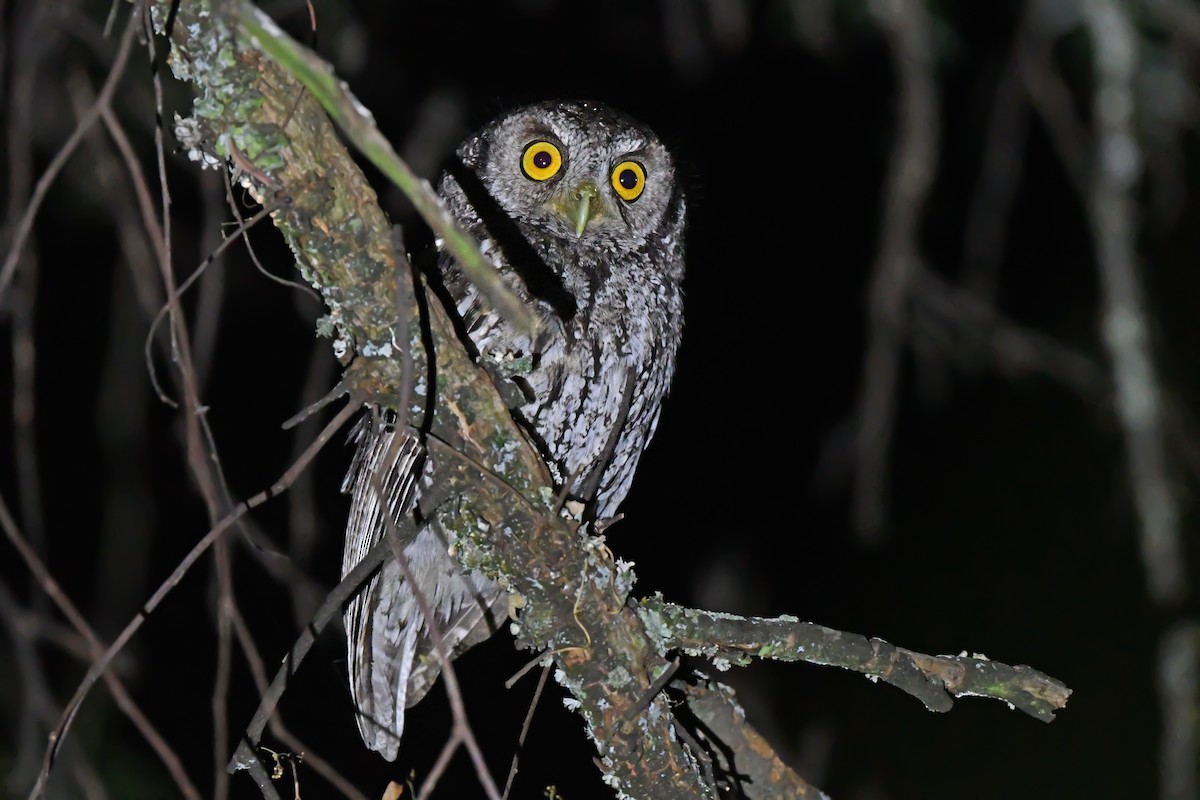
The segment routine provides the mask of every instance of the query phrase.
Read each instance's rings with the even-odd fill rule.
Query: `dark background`
[[[1164,634],[1196,619],[1195,595],[1156,605],[1147,590],[1122,436],[1106,381],[1084,392],[1050,370],[1014,369],[993,353],[994,329],[950,326],[941,338],[906,340],[888,468],[885,527],[866,536],[853,525],[853,421],[862,385],[869,275],[876,261],[898,94],[888,39],[866,3],[662,2],[318,3],[316,43],[417,171],[433,180],[439,163],[467,133],[506,107],[550,97],[588,97],[614,105],[655,128],[676,153],[690,197],[685,333],[675,384],[609,546],[637,566],[638,592],[717,610],[768,616],[787,614],[931,654],[975,653],[1040,669],[1073,688],[1070,705],[1048,726],[994,701],[964,698],[947,714],[932,714],[907,695],[840,669],[768,662],[727,673],[753,721],[792,765],[835,798],[1167,798],[1158,771],[1164,740],[1156,683]],[[2,300],[10,340],[30,329],[36,346],[35,423],[0,431],[7,458],[0,494],[86,617],[109,642],[209,526],[183,460],[178,413],[156,401],[141,354],[150,319],[138,301],[119,222],[131,196],[107,137],[92,136],[51,189],[16,286]],[[1063,1],[1031,23],[1021,2],[928,4],[940,120],[935,181],[920,216],[918,248],[929,270],[955,284],[969,278],[967,222],[987,147],[1013,148],[1017,178],[993,291],[980,297],[1011,324],[1068,347],[1109,375],[1100,333],[1100,287],[1086,205],[1037,113],[1012,141],[985,137],[1019,24],[1042,26],[1079,125],[1088,128],[1091,84],[1089,41]],[[279,426],[337,381],[328,341],[312,337],[318,304],[261,276],[236,247],[185,303],[205,352],[202,394],[233,498],[247,498],[276,480],[317,428],[285,432]],[[1196,42],[1138,15],[1148,106],[1168,77],[1182,84],[1183,109],[1172,130],[1137,129],[1149,165],[1134,214],[1160,386],[1184,421],[1193,414],[1197,227],[1194,86]],[[4,9],[9,212],[25,208],[28,189],[75,124],[68,90],[80,74],[99,86],[114,47],[99,34],[107,6],[69,3],[52,13],[15,0]],[[205,557],[127,647],[115,667],[207,798],[214,789],[212,689],[217,659],[213,559]],[[236,600],[270,673],[338,572],[346,501],[337,491],[351,451],[338,443],[324,450],[303,487],[253,513],[255,530],[315,581],[308,594],[272,577],[247,545],[233,548]],[[372,798],[390,781],[425,775],[450,732],[442,690],[411,712],[399,761],[389,765],[360,746],[345,683],[344,645],[338,629],[324,633],[280,705],[290,730]],[[0,589],[31,623],[0,636],[0,790],[22,798],[32,783],[26,703],[35,690],[14,654],[35,651],[41,683],[59,711],[87,667],[52,637],[55,614],[8,543],[0,545]],[[528,660],[505,634],[463,656],[458,667],[473,727],[502,783],[538,673],[505,690],[502,683]],[[567,800],[611,796],[591,763],[593,748],[551,681],[534,717],[513,796],[535,798],[553,784]],[[98,685],[74,727],[74,757],[91,764],[113,798],[178,796],[160,764]],[[169,152],[175,270],[185,276],[212,250],[219,221],[229,219],[218,177]],[[116,106],[154,183],[153,92],[145,51],[136,50]],[[1187,556],[1195,556],[1191,438],[1184,423],[1165,432]],[[235,737],[258,703],[244,658],[234,649],[228,727]],[[293,278],[292,257],[271,229],[251,236],[268,271]],[[462,752],[435,797],[483,796]],[[265,4],[293,35],[313,41],[302,4]],[[376,180],[385,210],[416,233],[418,222],[398,191]],[[166,77],[166,116],[188,113],[189,90]],[[338,795],[306,766],[300,769],[305,799]],[[33,65],[37,54],[32,105],[21,105],[17,82]],[[84,796],[64,767],[52,796]],[[19,392],[11,348],[2,349],[5,379]],[[257,796],[242,774],[230,782],[232,797]],[[21,440],[36,445],[36,492]]]

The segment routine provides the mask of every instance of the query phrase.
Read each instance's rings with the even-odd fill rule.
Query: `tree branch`
[[[730,664],[747,665],[754,657],[843,667],[891,684],[921,700],[930,711],[949,711],[954,697],[979,696],[1002,700],[1043,722],[1053,720],[1055,711],[1064,707],[1072,691],[1064,684],[1026,665],[1011,666],[979,656],[930,656],[898,647],[882,640],[836,630],[788,616],[773,618],[746,617],[687,608],[669,603],[656,596],[639,602],[637,612],[656,638],[660,651],[675,649],[711,659],[718,669],[727,669]]]

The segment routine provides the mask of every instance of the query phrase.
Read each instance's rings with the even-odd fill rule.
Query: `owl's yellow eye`
[[[547,141],[536,141],[527,146],[523,154],[521,164],[524,174],[531,179],[538,181],[544,181],[553,177],[560,171],[562,164],[562,157],[558,148],[553,144]]]
[[[637,199],[642,193],[645,187],[645,171],[637,161],[627,160],[616,165],[611,174],[611,182],[614,190],[622,199],[631,202]]]

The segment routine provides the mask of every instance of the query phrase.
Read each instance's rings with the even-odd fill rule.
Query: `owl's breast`
[[[630,279],[628,266],[617,262],[597,281],[598,270],[590,270],[578,279],[583,282],[578,291],[579,314],[562,325],[538,358],[536,368],[526,377],[533,397],[520,411],[570,482],[577,497],[597,497],[597,512],[601,517],[612,516],[628,491],[637,462],[652,435],[661,405],[672,378],[681,325],[681,297],[665,283],[648,280],[645,269],[639,279]]]
[[[485,240],[485,251],[499,271],[540,320],[541,332],[532,340],[484,305],[476,290],[449,261],[449,283],[466,330],[483,363],[500,383],[512,410],[537,439],[561,482],[570,482],[573,495],[581,499],[596,498],[596,514],[611,517],[629,489],[640,456],[653,433],[661,404],[670,384],[682,327],[682,299],[678,282],[656,267],[660,259],[642,250],[584,246],[548,236],[531,243],[540,262],[542,284],[530,279],[530,270],[515,268]]]

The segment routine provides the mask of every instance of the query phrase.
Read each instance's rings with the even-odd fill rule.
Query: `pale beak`
[[[582,235],[589,221],[593,216],[593,206],[597,196],[597,188],[590,182],[583,182],[576,191],[576,204],[573,208],[573,214],[577,235]]]

